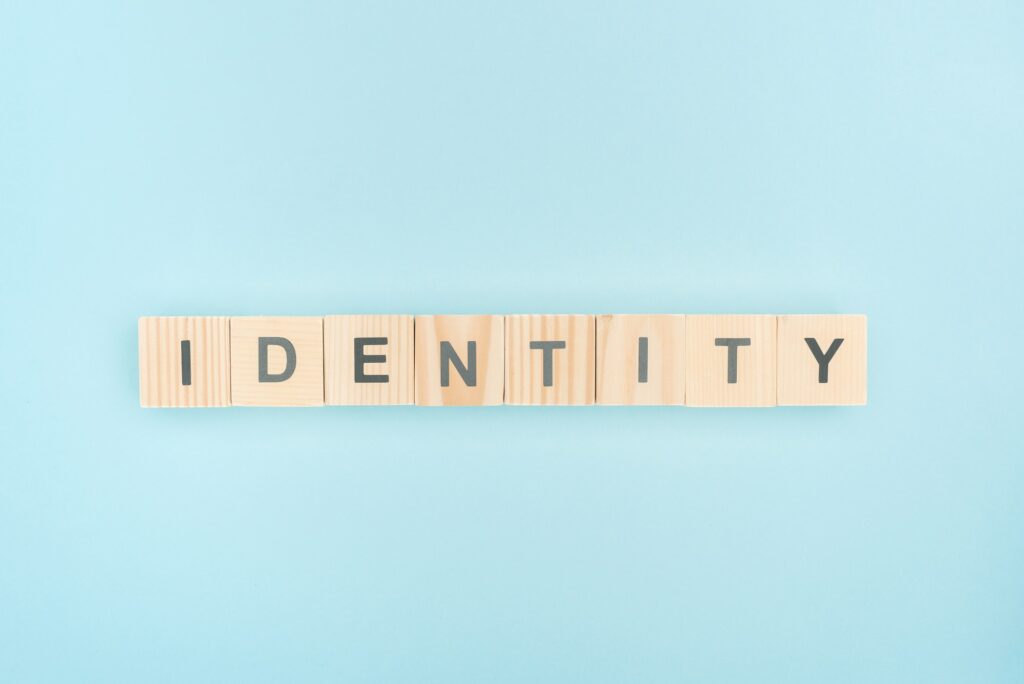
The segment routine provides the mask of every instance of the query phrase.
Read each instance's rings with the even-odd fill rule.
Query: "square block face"
[[[524,405],[592,405],[595,400],[595,317],[590,315],[515,315],[505,317],[505,403]]]
[[[789,315],[778,317],[778,405],[863,405],[867,403],[867,321],[864,315]]]
[[[404,315],[333,315],[324,317],[324,361],[325,403],[329,405],[367,405],[412,404],[414,399],[414,350],[413,317]]]
[[[323,319],[319,317],[232,317],[230,323],[231,349],[231,399],[234,406],[323,406],[324,392],[323,359]]]
[[[687,315],[686,320],[686,398],[686,405],[700,407],[776,406],[776,317],[767,315]]]
[[[475,316],[417,316],[415,321],[416,357],[416,405],[437,406],[500,405],[503,401],[504,379],[504,316],[479,315]]]
[[[685,317],[681,315],[602,315],[597,317],[597,403],[609,405],[683,405],[685,393]]]
[[[138,339],[140,386],[140,403],[142,407],[213,407],[230,406],[229,318],[225,317],[141,317],[138,323]]]

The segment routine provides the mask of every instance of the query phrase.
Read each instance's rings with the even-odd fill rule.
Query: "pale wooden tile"
[[[138,335],[140,390],[140,404],[144,407],[213,407],[230,405],[229,321],[227,317],[141,317],[138,322]]]
[[[862,405],[867,403],[867,318],[862,315],[786,315],[778,317],[778,405]]]
[[[597,403],[613,405],[683,405],[685,393],[685,317],[681,315],[615,315],[597,316]]]
[[[321,406],[324,400],[323,351],[323,317],[232,317],[230,323],[231,349],[231,404],[241,406]],[[261,379],[259,358],[260,338],[283,338],[294,350],[294,366],[286,379],[278,380],[288,372],[286,347],[275,343],[266,345],[266,377]]]
[[[700,407],[725,406],[776,406],[776,317],[768,315],[686,315],[686,398],[686,405]],[[733,372],[729,370],[730,355],[735,361]],[[735,343],[730,354],[730,341],[738,340],[744,344]]]
[[[505,317],[505,404],[557,405],[591,405],[595,399],[595,317],[591,315],[514,315]],[[549,378],[545,372],[545,356],[550,359]]]
[[[504,317],[488,315],[456,316],[417,316],[415,320],[416,358],[416,405],[439,406],[497,405],[503,403],[504,372]],[[447,387],[442,383],[447,374]],[[458,360],[459,367],[453,358],[453,353]]]
[[[325,403],[329,405],[379,405],[412,404],[414,400],[414,352],[413,317],[406,315],[332,315],[324,317],[324,355]]]

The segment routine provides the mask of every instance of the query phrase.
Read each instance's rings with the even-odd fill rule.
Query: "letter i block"
[[[778,317],[778,405],[862,405],[867,403],[867,321],[864,315],[787,315]]]
[[[608,405],[683,405],[685,393],[684,353],[685,339],[685,317],[681,315],[616,315],[597,316],[597,403]]]
[[[686,405],[699,407],[776,406],[776,317],[768,315],[686,315]]]
[[[413,317],[406,315],[333,315],[324,317],[324,351],[325,403],[329,405],[381,405],[412,404],[414,400],[414,346]]]
[[[233,317],[230,322],[231,344],[231,401],[234,406],[320,406],[324,402],[323,351],[323,317]]]
[[[505,318],[505,402],[509,404],[534,405],[592,405],[595,400],[595,317],[590,315],[513,315]]]
[[[417,316],[415,320],[416,405],[441,406],[499,405],[503,402],[504,378],[504,316],[477,315],[473,316]]]
[[[230,405],[229,321],[228,317],[141,317],[138,323],[138,341],[140,384],[140,403],[142,407],[213,407]]]

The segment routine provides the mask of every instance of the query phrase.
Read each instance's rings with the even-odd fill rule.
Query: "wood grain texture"
[[[778,317],[778,405],[862,405],[867,403],[867,317],[862,315],[786,315]],[[819,364],[805,338],[815,339],[822,354],[826,354],[835,339],[843,339],[827,364],[827,382],[820,382]]]
[[[323,406],[324,392],[323,359],[323,317],[232,317],[230,321],[231,353],[231,388],[232,406]],[[258,367],[259,337],[284,337],[294,345],[296,356],[295,370],[289,379],[281,382],[259,382]],[[281,373],[285,367],[285,354],[279,347],[271,346],[268,350],[268,373]]]
[[[412,404],[414,400],[414,348],[413,317],[408,315],[329,315],[324,318],[324,360],[325,404],[330,405],[383,405]],[[368,345],[363,347],[363,355],[384,356],[386,361],[378,363],[362,363],[363,375],[387,376],[387,382],[356,382],[355,338],[387,338],[387,345]]]
[[[686,315],[686,394],[686,405],[700,407],[759,406],[776,406],[776,317],[768,315]],[[728,347],[715,345],[718,338],[748,338],[751,344],[736,348],[736,383],[728,383]]]
[[[595,400],[595,335],[596,323],[593,315],[513,315],[505,317],[505,403],[524,405],[592,405]],[[552,365],[551,386],[544,386],[543,361],[545,353],[542,349],[530,349],[530,343],[547,341],[565,342],[565,348],[551,351]]]
[[[229,321],[228,317],[141,317],[138,322],[138,338],[140,401],[141,407],[217,407],[230,405],[230,374]],[[189,341],[189,385],[183,384],[182,363],[182,340]]]
[[[597,316],[597,403],[607,405],[684,405],[685,392],[685,317],[681,315],[616,315]],[[640,338],[646,338],[646,372],[641,383],[640,368]]]
[[[441,406],[500,405],[504,398],[504,317],[487,315],[453,316],[442,315],[438,316],[417,316],[415,322],[416,356],[416,405]],[[476,349],[476,386],[469,387],[449,360],[449,386],[443,387],[441,383],[441,343],[447,341],[469,371],[468,344],[474,340]]]

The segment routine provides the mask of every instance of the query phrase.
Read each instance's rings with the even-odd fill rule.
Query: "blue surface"
[[[653,4],[150,3],[60,4],[14,1],[0,7],[0,197],[3,390],[0,399],[0,679],[4,682],[388,681],[1024,682],[1024,452],[1020,435],[1022,244],[1024,217],[1024,4],[985,2],[690,6]],[[137,408],[137,315],[386,312],[652,312],[865,312],[870,320],[870,405],[862,409],[688,410],[648,408],[359,409],[146,411]]]

